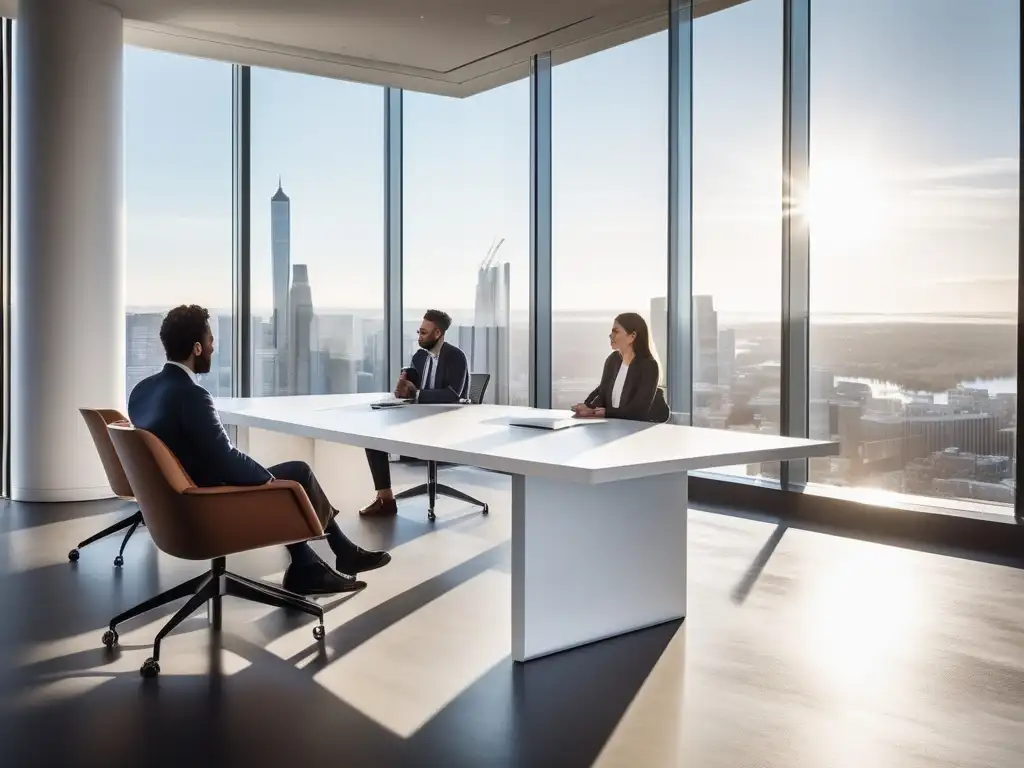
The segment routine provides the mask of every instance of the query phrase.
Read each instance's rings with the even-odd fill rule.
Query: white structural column
[[[92,0],[20,0],[16,30],[15,92],[16,96],[16,246],[12,267],[11,490],[15,501],[77,501],[111,496],[104,474],[78,407],[124,408],[125,313],[123,247],[123,21],[118,9]]]

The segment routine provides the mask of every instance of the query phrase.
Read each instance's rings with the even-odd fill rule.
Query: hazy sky
[[[803,201],[812,226],[812,307],[829,312],[969,312],[1016,309],[1019,94],[1019,21],[1017,0],[814,0],[812,42],[812,190]],[[553,76],[555,309],[640,309],[665,290],[667,151],[667,36],[660,34],[556,68]],[[308,265],[317,307],[381,307],[383,288],[383,92],[373,87],[257,69],[253,74],[253,306],[270,305],[269,200],[280,178],[292,201],[292,261]],[[694,270],[696,291],[711,294],[725,312],[778,313],[780,291],[782,31],[782,0],[750,0],[738,7],[696,20],[694,31]],[[227,65],[129,48],[126,59],[126,128],[128,304],[164,307],[189,300],[226,308],[231,298],[231,68]],[[526,308],[529,223],[529,83],[523,81],[464,100],[405,94],[405,296],[407,305],[458,308],[472,305],[476,270],[493,238],[506,238],[500,254],[512,263],[514,308]]]

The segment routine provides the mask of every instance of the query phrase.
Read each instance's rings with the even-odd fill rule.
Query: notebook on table
[[[371,409],[377,410],[401,407],[414,402],[410,399],[406,398],[392,398],[379,401],[370,405]]]
[[[604,423],[606,419],[592,418],[540,417],[514,418],[508,423],[513,426],[552,431],[556,431],[569,428],[584,426],[591,424]]]

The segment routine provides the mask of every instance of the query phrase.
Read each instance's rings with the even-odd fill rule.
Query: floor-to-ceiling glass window
[[[425,310],[432,308],[446,311],[454,321],[446,339],[466,352],[472,372],[491,374],[485,401],[527,405],[529,383],[530,81],[522,80],[462,99],[406,92],[404,96],[403,153],[403,350],[406,361],[416,348],[418,327]]]
[[[166,360],[158,332],[165,312],[180,304],[200,304],[209,310],[216,351],[210,373],[200,376],[200,382],[215,396],[229,396],[232,382],[232,130],[231,113],[232,69],[230,64],[141,49],[126,46],[124,63],[126,283],[126,394],[145,377],[159,370]]]
[[[252,395],[257,396],[371,392],[390,389],[385,379],[384,292],[384,101],[382,88],[264,69],[251,70],[251,214]]]
[[[783,0],[751,0],[695,19],[693,33],[693,425],[772,434],[780,431],[782,183]],[[777,475],[778,463],[722,468],[718,472]]]
[[[552,347],[553,406],[561,409],[582,401],[599,382],[604,361],[610,352],[609,335],[615,316],[626,311],[642,314],[651,327],[655,349],[663,355],[665,342],[665,298],[667,289],[668,37],[664,31],[554,67],[552,74],[552,303],[553,310]]]
[[[871,491],[871,499],[884,501],[890,492],[950,500],[959,508],[1012,504],[1015,493],[1014,438],[1017,417],[1016,352],[1018,261],[1020,6],[1015,0],[964,3],[953,0],[862,0],[816,0],[812,3],[811,182],[803,207],[811,228],[811,435],[840,441],[839,457],[810,461],[810,481]]]

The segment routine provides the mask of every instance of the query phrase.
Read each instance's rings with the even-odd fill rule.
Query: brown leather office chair
[[[314,602],[276,586],[243,577],[226,571],[226,556],[267,546],[291,544],[323,536],[323,529],[301,485],[291,481],[276,480],[261,486],[196,487],[169,449],[153,434],[124,423],[109,424],[109,436],[138,500],[146,524],[157,547],[171,556],[191,560],[211,559],[211,569],[113,618],[102,639],[105,646],[113,646],[118,640],[116,625],[185,596],[188,600],[157,634],[152,654],[139,671],[145,678],[158,675],[161,640],[204,603],[208,603],[213,631],[220,631],[221,597],[228,595],[276,607],[294,608],[320,619],[312,634],[318,640],[324,639],[323,608]]]
[[[127,422],[127,418],[117,410],[80,408],[82,414],[101,460],[109,484],[116,497],[126,501],[136,501],[134,493],[121,465],[107,431],[107,424],[118,422]],[[68,557],[71,562],[78,562],[81,548],[126,528],[129,528],[122,541],[118,554],[114,559],[114,567],[120,567],[124,564],[123,554],[128,541],[139,526],[144,523],[141,511],[137,510],[135,513],[93,535],[81,542],[69,552]]]

